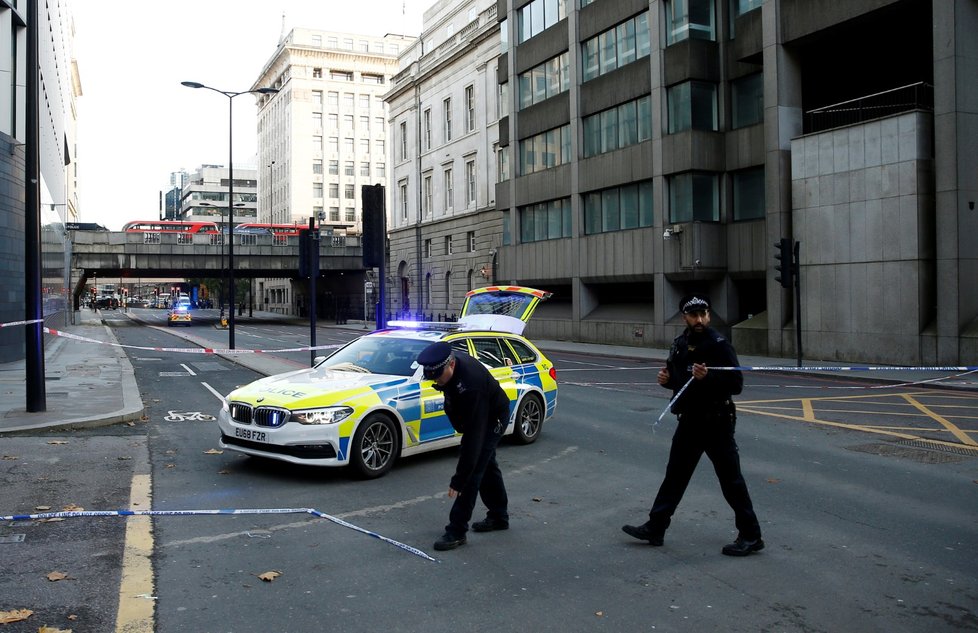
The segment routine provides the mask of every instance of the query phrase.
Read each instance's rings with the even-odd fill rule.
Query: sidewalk
[[[46,411],[27,413],[26,408],[26,364],[24,360],[0,365],[0,434],[47,429],[89,427],[139,420],[144,409],[131,365],[124,349],[113,345],[94,346],[90,343],[45,334],[45,367]],[[919,383],[929,381],[930,385],[978,391],[978,373],[955,379],[953,372],[894,370],[890,371],[833,371],[830,375],[879,384]],[[636,359],[660,366],[668,355],[668,349],[590,344],[567,341],[535,340],[536,345],[546,352],[590,354]],[[75,314],[75,324],[67,326],[49,325],[52,329],[111,343],[117,342],[111,327],[102,324],[102,314],[83,309]],[[271,354],[233,354],[224,357],[264,375],[271,375],[301,368],[305,365]],[[220,349],[222,344],[207,335],[214,329],[203,327],[173,332],[194,346]],[[743,355],[738,358],[742,366],[761,367],[794,367],[795,360]],[[362,322],[345,325],[319,325],[321,329],[340,328],[366,333]],[[841,367],[848,364],[834,362],[806,361],[806,366]],[[282,318],[278,315],[255,312],[255,319]],[[239,317],[238,322],[245,323],[252,319]]]

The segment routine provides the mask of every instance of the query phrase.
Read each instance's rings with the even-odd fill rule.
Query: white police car
[[[433,382],[425,379],[416,360],[418,353],[432,342],[442,340],[485,363],[511,399],[511,418],[506,433],[521,443],[535,442],[545,421],[555,412],[557,393],[556,371],[552,363],[520,333],[539,302],[551,296],[548,292],[517,286],[496,286],[469,291],[458,323],[393,323],[391,327],[360,337],[309,368],[262,379],[230,392],[218,417],[221,448],[260,457],[316,466],[351,466],[366,479],[384,475],[400,457],[457,445],[460,440],[444,413],[444,395],[432,388]]]

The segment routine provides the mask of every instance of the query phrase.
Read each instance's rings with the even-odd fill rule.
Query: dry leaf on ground
[[[73,503],[65,505],[62,509],[62,511],[71,512],[80,511],[84,511],[84,508]]]
[[[72,633],[72,629],[61,629],[44,625],[38,629],[38,633]]]
[[[66,573],[58,571],[52,571],[46,576],[49,581],[53,582],[67,579],[71,579]]]
[[[38,511],[46,511],[51,509],[51,506],[43,505],[39,505],[34,507],[34,509]]]
[[[268,571],[256,576],[260,579],[266,582],[270,582],[274,580],[278,577],[282,575],[281,572],[275,571]]]
[[[68,441],[64,440],[51,440],[47,442],[47,444],[52,445],[65,445],[69,443]]]
[[[204,451],[204,454],[211,454],[218,455],[223,454],[223,450],[214,449],[210,449],[206,451]]]
[[[25,620],[33,614],[33,611],[29,609],[17,609],[9,611],[0,611],[0,624],[6,624]]]

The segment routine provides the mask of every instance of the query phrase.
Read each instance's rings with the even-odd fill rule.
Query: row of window
[[[373,173],[376,178],[381,179],[386,178],[386,165],[382,161],[375,164]],[[343,176],[353,176],[357,175],[354,161],[344,161],[343,172]],[[371,177],[371,172],[370,163],[366,161],[360,161],[359,176],[364,177]],[[328,163],[328,175],[340,175],[339,160],[330,160]],[[323,159],[313,159],[312,172],[315,175],[323,175]]]
[[[636,60],[649,56],[651,49],[651,43],[648,22],[648,12],[644,12],[584,42],[581,47],[582,53],[582,81],[587,81],[608,73]]]
[[[652,181],[649,180],[582,194],[584,221],[584,234],[589,235],[652,226],[654,205]],[[668,190],[669,223],[680,223],[696,221],[719,222],[719,174],[706,172],[689,172],[665,177]],[[567,197],[518,208],[519,233],[522,244],[572,236],[572,214],[571,199]],[[732,189],[732,220],[737,221],[752,220],[765,217],[764,167],[756,167],[730,173]],[[508,217],[504,217],[504,243],[508,243]]]
[[[477,181],[476,159],[474,157],[464,162],[464,201],[466,209],[477,205],[478,180]],[[454,167],[444,167],[442,175],[442,191],[444,192],[443,209],[446,213],[452,210],[455,206],[455,188]],[[430,217],[434,211],[434,187],[433,174],[429,172],[422,175],[422,188],[421,209],[423,217]],[[398,182],[398,197],[397,204],[400,209],[402,221],[406,221],[408,217],[408,208],[409,198],[408,183],[406,179]]]
[[[522,109],[568,90],[570,86],[569,54],[565,52],[519,75],[518,81],[519,93],[519,107]]]
[[[474,85],[464,87],[463,96],[463,133],[469,133],[474,131],[476,126],[476,107]],[[448,143],[454,138],[453,117],[453,101],[450,96],[442,100],[441,130],[443,143]],[[422,113],[422,123],[421,137],[422,151],[429,151],[432,147],[432,117],[431,108],[425,108]],[[408,138],[407,121],[401,121],[398,127],[398,134],[399,160],[407,160],[411,156]]]
[[[584,140],[583,153],[585,158],[636,144],[652,138],[652,117],[651,96],[646,96],[639,99],[625,103],[584,118],[583,123]]]
[[[531,0],[533,1],[519,9],[517,18],[518,22],[518,43],[522,43],[547,29],[566,17],[566,0]]]
[[[540,134],[519,141],[519,174],[524,175],[551,168],[563,164],[569,163],[571,159],[571,129],[569,124],[552,129]]]
[[[313,128],[323,128],[324,118],[327,130],[338,130],[340,127],[340,114],[333,112],[325,114],[316,110],[312,114]],[[370,121],[371,117],[367,115],[359,115],[356,120],[358,125],[354,126],[355,120],[353,114],[344,114],[342,117],[343,128],[347,130],[357,129],[365,134],[369,134],[370,130]],[[373,117],[374,121],[375,131],[382,134],[386,131],[386,122],[384,117]]]
[[[331,154],[337,154],[340,150],[340,144],[339,137],[332,136],[327,138],[326,151]],[[342,149],[346,153],[353,153],[357,147],[356,139],[349,137],[343,139]],[[386,144],[384,139],[374,139],[373,144],[374,152],[380,156],[383,156],[386,150]],[[364,154],[370,153],[371,148],[371,139],[367,138],[359,138],[359,153]],[[312,136],[313,152],[323,152],[323,138],[320,134]]]
[[[355,107],[359,110],[369,109],[372,101],[379,109],[384,107],[383,95],[374,95],[363,93],[358,94],[350,92],[344,92],[342,95],[342,107],[351,109]],[[329,91],[325,93],[325,104],[329,110],[339,109],[341,102],[341,93],[334,91]],[[324,92],[320,90],[312,90],[312,100],[313,110],[322,110],[324,103]]]
[[[326,41],[326,48],[340,50],[364,52],[372,52],[378,54],[385,54],[385,48],[384,42],[375,40],[372,43],[367,40],[359,40],[355,49],[353,38],[343,38],[342,41],[336,36],[327,36]],[[323,48],[323,36],[319,34],[311,34],[311,46],[318,48]],[[387,44],[386,53],[390,55],[398,55],[400,51],[398,44]]]
[[[333,81],[342,81],[353,82],[355,79],[355,73],[351,71],[330,70],[328,78]],[[379,85],[385,84],[386,80],[384,75],[365,73],[361,73],[360,78],[361,82]],[[320,67],[314,67],[312,70],[312,79],[323,79],[323,69]]]
[[[476,242],[475,231],[469,231],[466,235],[465,247],[469,253],[476,251]],[[450,234],[443,237],[444,248],[443,255],[450,255],[455,254],[453,238]],[[424,258],[430,258],[434,255],[433,248],[433,239],[426,239],[424,242]]]

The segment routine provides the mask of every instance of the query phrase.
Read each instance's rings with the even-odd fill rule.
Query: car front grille
[[[245,440],[222,434],[222,442],[226,445],[239,447],[263,452],[290,456],[302,459],[333,459],[337,457],[335,448],[329,444],[291,445],[283,446]]]
[[[254,407],[244,403],[232,402],[230,405],[230,410],[231,418],[236,422],[243,424],[253,424],[264,427],[271,428],[277,428],[282,426],[290,420],[290,412],[286,409],[275,407],[268,407],[264,406]]]

